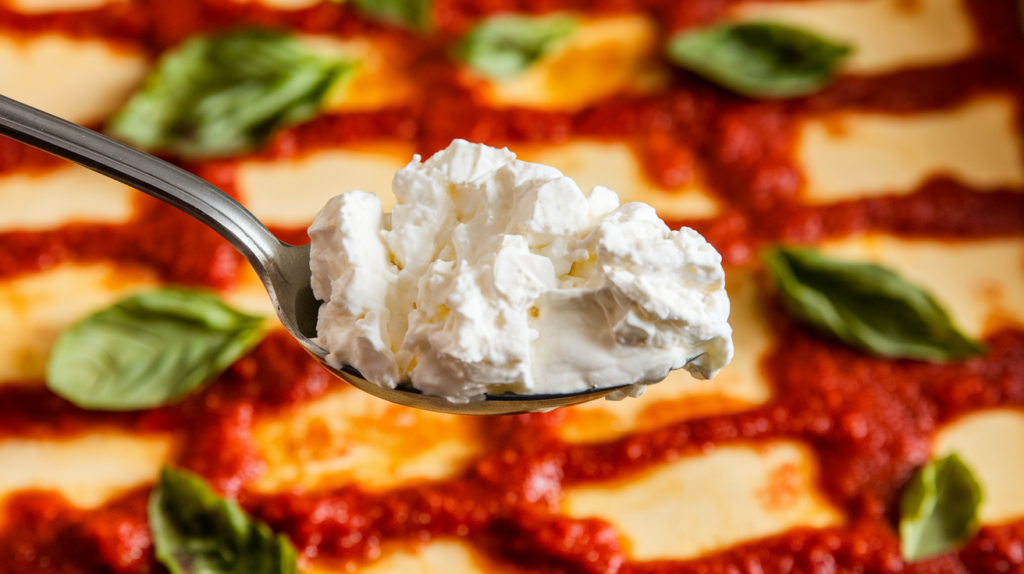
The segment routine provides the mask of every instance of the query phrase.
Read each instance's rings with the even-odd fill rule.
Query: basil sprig
[[[245,513],[236,503],[219,498],[199,477],[187,472],[163,468],[160,480],[149,499],[148,514],[157,559],[173,574],[298,574],[296,550],[285,536],[274,534],[268,526]]]
[[[106,126],[109,134],[144,150],[171,153],[190,158],[226,156],[254,150],[280,128],[310,119],[320,111],[322,101],[335,84],[345,79],[354,68],[353,62],[324,57],[311,51],[288,33],[266,29],[242,29],[218,35],[197,35],[163,56],[140,90]]]
[[[527,68],[573,32],[578,21],[569,15],[557,15],[543,16],[506,15],[489,18],[472,29],[455,48],[457,57],[482,74],[494,78],[502,78],[514,76]]]
[[[724,24],[702,29],[681,32],[670,39],[667,48],[667,55],[671,61],[739,94],[754,98],[773,99],[796,97],[817,91],[830,81],[841,63],[853,50],[849,46],[828,40],[806,30],[786,25],[762,22]]]
[[[901,514],[899,527],[901,553],[906,561],[916,561],[957,549],[972,538],[979,525],[978,510],[983,498],[981,488],[970,470],[957,455],[952,454],[942,459],[931,461],[913,476],[903,495],[900,508]]]
[[[364,16],[368,18],[417,30],[425,31],[431,27],[432,0],[351,0],[356,9]],[[331,0],[337,2],[342,0]]]
[[[225,304],[212,294],[193,290],[169,288],[135,294],[80,321],[63,332],[52,351],[47,370],[47,386],[56,393],[83,408],[107,410],[132,410],[156,407],[178,400],[219,374],[258,343],[265,334],[262,318],[241,313]]]
[[[952,322],[946,311],[923,289],[908,282],[890,270],[875,265],[844,262],[827,258],[810,249],[774,249],[764,253],[763,258],[773,276],[786,308],[795,318],[821,331],[835,336],[848,344],[878,355],[895,358],[909,358],[938,362],[961,359],[984,353],[984,346],[962,334]]]

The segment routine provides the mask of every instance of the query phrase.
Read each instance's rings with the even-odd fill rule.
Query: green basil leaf
[[[981,488],[970,470],[957,455],[952,454],[942,459],[932,461],[922,468],[913,476],[904,493],[901,502],[901,515],[899,527],[901,553],[906,561],[916,561],[957,549],[972,538],[978,527],[978,510],[983,498]]]
[[[80,321],[63,332],[53,349],[47,369],[47,386],[56,393],[83,408],[109,410],[133,410],[161,406],[178,400],[219,374],[258,343],[265,334],[262,318],[241,313],[223,303],[214,295],[199,291],[170,288],[140,293],[123,300]]]
[[[817,91],[831,80],[839,65],[853,51],[849,46],[831,41],[802,29],[774,23],[738,23],[682,32],[671,38],[667,47],[667,55],[671,61],[731,90],[752,98],[774,99],[801,96]]]
[[[908,282],[889,270],[875,265],[851,263],[826,258],[809,249],[774,249],[763,254],[763,258],[773,276],[786,308],[795,318],[821,331],[835,336],[850,345],[881,356],[896,358],[909,358],[939,362],[960,359],[985,353],[984,345],[964,336],[952,322],[946,311],[924,290]]]
[[[456,47],[457,57],[482,74],[496,79],[514,76],[527,68],[573,32],[577,24],[576,18],[564,15],[533,16],[506,15],[488,18],[471,30]]]
[[[422,31],[428,30],[431,26],[431,18],[432,4],[431,0],[351,0],[358,11],[366,17],[375,20],[407,27]]]
[[[334,86],[348,77],[355,66],[352,62],[328,58],[312,52],[290,34],[266,29],[244,29],[217,35],[196,36],[163,56],[138,93],[106,125],[109,134],[143,150],[168,152],[191,158],[227,156],[254,150],[280,128],[310,119],[318,113],[323,99]]]
[[[296,550],[284,535],[275,535],[267,525],[247,515],[236,503],[219,498],[200,477],[187,472],[163,468],[157,488],[151,494],[148,504],[148,515],[157,559],[173,574],[298,574]]]

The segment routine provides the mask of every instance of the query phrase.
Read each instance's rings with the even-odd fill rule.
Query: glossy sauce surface
[[[912,566],[901,562],[894,525],[900,490],[913,471],[928,459],[936,428],[965,414],[993,407],[1024,408],[1024,331],[1012,325],[987,333],[988,355],[959,364],[939,365],[871,358],[810,333],[787,318],[767,293],[760,300],[775,342],[760,362],[773,393],[765,404],[718,416],[700,416],[603,442],[568,443],[559,432],[571,415],[564,412],[461,421],[482,446],[462,459],[452,478],[403,480],[377,491],[356,482],[295,487],[278,492],[257,487],[268,465],[257,436],[268,422],[333,393],[353,392],[321,370],[285,333],[276,332],[210,386],[178,405],[146,412],[113,414],[81,411],[31,381],[0,387],[0,438],[70,439],[99,428],[178,437],[171,461],[206,476],[213,486],[292,539],[308,563],[360,564],[377,558],[388,544],[416,545],[438,538],[464,538],[502,562],[537,571],[666,573],[675,572],[1003,572],[1024,569],[1024,522],[985,527],[961,552]],[[955,240],[1024,236],[1024,196],[1019,189],[975,189],[948,176],[934,176],[910,192],[823,204],[802,201],[804,178],[795,156],[798,126],[807,117],[854,111],[906,115],[958,107],[979,96],[1000,94],[1021,105],[1024,92],[1024,44],[1015,3],[987,0],[966,1],[980,44],[970,58],[951,64],[871,76],[843,76],[819,94],[797,101],[760,103],[740,99],[683,72],[674,72],[670,88],[644,96],[619,95],[575,113],[489,107],[445,55],[448,43],[481,15],[513,9],[535,12],[583,8],[596,14],[649,12],[670,31],[713,21],[725,14],[729,1],[610,2],[437,0],[434,5],[438,34],[427,39],[362,20],[348,7],[328,4],[286,12],[223,0],[145,0],[72,13],[24,15],[0,6],[0,30],[25,34],[57,32],[74,37],[100,37],[157,52],[198,31],[246,22],[345,37],[366,33],[405,44],[422,58],[410,72],[422,96],[407,107],[327,115],[281,133],[255,156],[184,166],[236,196],[239,162],[253,159],[283,161],[338,146],[398,141],[429,155],[457,136],[498,146],[558,144],[583,139],[627,142],[653,182],[662,188],[683,189],[699,170],[723,208],[714,218],[671,221],[703,232],[731,265],[751,264],[759,247],[775,242],[813,243],[871,232]],[[783,438],[807,445],[817,461],[817,486],[844,518],[841,526],[797,529],[689,560],[631,561],[628,541],[606,520],[564,516],[559,506],[569,488],[629,479],[684,457],[735,444],[764,445]],[[163,281],[228,289],[238,284],[244,262],[222,239],[192,219],[149,198],[138,198],[133,220],[118,224],[74,223],[47,230],[0,232],[0,279],[10,279],[66,263],[118,262],[153,269]],[[138,487],[94,509],[80,510],[53,492],[25,491],[6,497],[0,520],[0,563],[10,572],[148,572],[156,568],[144,510],[148,487]],[[0,173],[49,170],[61,165],[44,154],[0,139]],[[273,229],[285,241],[306,243],[304,227]]]

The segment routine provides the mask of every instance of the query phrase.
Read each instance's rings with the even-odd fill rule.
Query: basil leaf
[[[424,31],[428,30],[431,26],[431,18],[432,4],[431,0],[351,0],[353,4],[360,13],[368,18]]]
[[[671,61],[731,90],[748,97],[770,99],[795,97],[815,92],[831,80],[839,65],[852,51],[849,46],[831,41],[802,29],[773,23],[741,23],[722,25],[680,33],[671,38],[667,47],[667,55]]]
[[[199,291],[171,288],[140,293],[123,300],[80,321],[63,332],[52,351],[47,370],[47,385],[52,391],[83,408],[109,410],[132,410],[161,406],[178,400],[219,374],[258,343],[265,333],[262,318],[241,313],[226,305],[214,295]]]
[[[946,311],[924,290],[908,282],[889,270],[875,265],[849,263],[826,258],[811,249],[775,249],[764,254],[763,258],[773,276],[787,310],[797,319],[821,331],[835,336],[850,345],[881,356],[896,358],[910,358],[937,362],[961,359],[986,352],[983,345],[964,336],[953,324]]]
[[[148,503],[148,515],[157,559],[173,574],[298,574],[296,550],[285,536],[274,534],[268,526],[246,514],[236,503],[219,498],[199,477],[187,472],[163,468],[159,483],[152,493]]]
[[[574,31],[577,22],[574,17],[562,15],[530,16],[506,15],[489,18],[472,29],[455,48],[457,57],[482,74],[495,78],[511,77],[526,69]]]
[[[913,476],[901,500],[901,517],[899,527],[901,553],[906,561],[916,561],[957,549],[972,538],[978,527],[978,510],[982,500],[981,488],[970,470],[957,455],[952,454],[942,459],[933,461],[922,468]]]
[[[264,29],[243,29],[219,35],[196,36],[163,56],[138,93],[107,124],[107,133],[143,150],[168,152],[191,158],[227,156],[253,150],[280,128],[310,119],[319,112],[322,100],[336,83],[348,77],[355,65],[351,62],[327,58],[312,52],[287,33]]]

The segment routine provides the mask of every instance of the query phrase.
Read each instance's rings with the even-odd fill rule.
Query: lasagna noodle
[[[355,68],[349,77],[328,94],[323,105],[327,113],[343,113],[366,112],[409,105],[418,101],[420,88],[414,81],[415,63],[415,54],[394,38],[371,34],[342,39],[334,37],[305,35],[300,38],[306,45],[326,55],[344,58],[355,62]]]
[[[25,14],[41,14],[55,12],[68,12],[92,10],[114,5],[126,0],[0,0],[0,5],[4,5],[17,12]]]
[[[239,166],[237,174],[238,185],[244,205],[265,224],[289,227],[305,227],[311,224],[315,216],[332,197],[353,190],[361,190],[377,194],[381,199],[384,212],[389,213],[397,202],[390,186],[394,174],[412,159],[413,149],[405,144],[383,144],[360,148],[323,150],[300,158],[283,161],[246,161]]]
[[[935,439],[934,448],[935,455],[939,457],[954,453],[958,454],[971,469],[982,487],[983,498],[979,513],[982,524],[995,524],[1024,518],[1024,481],[1020,480],[1024,471],[1024,414],[1018,410],[994,409],[970,414],[940,429]]]
[[[563,512],[577,518],[598,517],[614,525],[629,543],[632,560],[689,559],[753,539],[779,534],[795,527],[824,527],[842,524],[843,516],[826,502],[815,486],[816,462],[808,448],[793,442],[775,441],[767,444],[723,446],[708,454],[689,456],[620,482],[569,488],[562,503]]]
[[[908,280],[928,290],[946,309],[956,324],[967,334],[979,338],[1000,328],[1024,326],[1024,238],[967,241],[911,240],[879,235],[828,243],[822,246],[824,254],[856,262],[871,262],[891,268]]]
[[[309,8],[321,3],[323,0],[232,0],[238,4],[250,4],[254,3],[261,4],[267,7],[280,10],[299,10]]]
[[[116,47],[101,40],[77,40],[54,34],[46,34],[23,39],[18,39],[0,35],[0,93],[76,123],[89,125],[101,122],[127,100],[145,75],[148,63],[142,53]]]
[[[239,269],[239,273],[236,284],[229,290],[220,292],[221,297],[230,305],[246,313],[262,316],[272,323],[271,328],[285,329],[276,314],[276,310],[273,303],[270,299],[264,285],[250,265],[242,264]]]
[[[95,311],[107,306],[137,290],[155,285],[156,281],[151,273],[135,268],[120,267],[110,264],[87,265],[61,264],[51,269],[0,283],[0,385],[14,381],[41,381],[45,376],[45,367],[51,346],[63,330],[78,320]]]
[[[647,15],[629,15],[600,18],[584,19],[570,37],[527,69],[513,77],[493,80],[479,78],[467,70],[467,77],[473,77],[482,97],[494,107],[525,107],[547,110],[575,111],[619,93],[639,94],[657,92],[667,85],[668,73],[658,57],[660,49],[658,27]]]
[[[392,404],[352,388],[345,388],[315,401],[260,422],[255,434],[260,446],[262,458],[268,462],[268,471],[253,485],[256,490],[278,492],[300,487],[304,489],[330,489],[353,483],[368,491],[380,491],[411,483],[449,478],[463,469],[472,458],[478,455],[483,446],[478,439],[480,419],[419,410]]]
[[[0,232],[15,230],[41,230],[57,228],[69,223],[80,222],[116,224],[127,222],[133,214],[135,191],[129,187],[77,165],[66,165],[44,173],[16,173],[0,176],[0,204],[4,207],[0,212]]]
[[[772,21],[803,27],[851,45],[855,50],[845,65],[845,72],[863,74],[881,74],[905,68],[947,64],[971,56],[976,44],[970,20],[961,0],[821,0],[813,2],[758,2],[740,3],[730,17],[743,21]]]
[[[806,179],[805,199],[812,203],[826,203],[882,195],[911,193],[929,177],[945,175],[982,190],[1004,187],[1017,188],[1024,186],[1024,153],[1015,125],[1016,110],[1013,102],[1007,97],[987,97],[972,101],[956,109],[901,116],[867,113],[844,113],[808,120],[802,125],[796,153]]]
[[[68,440],[12,439],[0,440],[0,501],[13,492],[26,489],[52,490],[62,495],[72,504],[81,508],[99,507],[111,497],[125,490],[154,481],[171,451],[171,439],[164,436],[145,436],[98,432]]]

